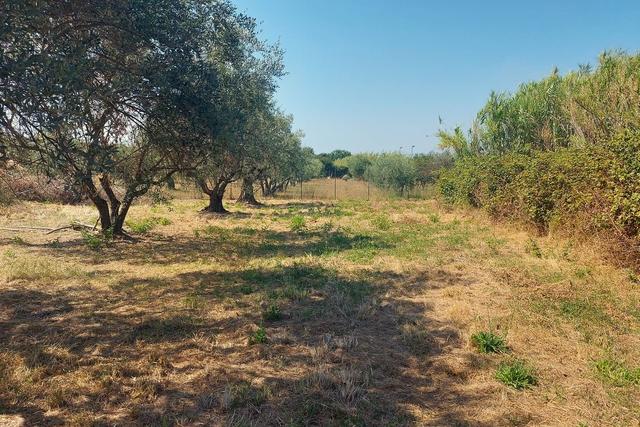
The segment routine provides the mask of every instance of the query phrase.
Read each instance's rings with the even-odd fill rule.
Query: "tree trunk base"
[[[203,208],[202,207],[201,212],[204,213],[216,214],[225,215],[231,213],[223,207],[218,207],[212,208],[211,206],[207,206]]]
[[[238,203],[242,203],[246,205],[254,207],[258,207],[263,206],[263,203],[259,202],[254,198],[239,198],[239,199],[235,201]]]

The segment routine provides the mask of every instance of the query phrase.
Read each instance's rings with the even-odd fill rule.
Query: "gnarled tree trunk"
[[[247,178],[243,178],[242,182],[242,186],[241,190],[240,195],[236,201],[239,202],[254,206],[261,205],[255,198],[254,191],[254,180]]]
[[[223,198],[226,187],[228,183],[223,181],[221,182],[215,182],[210,189],[205,180],[201,180],[199,184],[204,193],[209,196],[209,204],[204,210],[209,212],[216,213],[228,213],[223,204]]]
[[[83,189],[88,198],[93,202],[98,211],[101,231],[105,234],[109,233],[115,236],[127,236],[123,229],[126,216],[133,200],[133,198],[126,195],[122,203],[112,188],[108,175],[103,174],[98,179],[107,199],[102,196],[96,187],[91,177],[86,177],[83,181]]]

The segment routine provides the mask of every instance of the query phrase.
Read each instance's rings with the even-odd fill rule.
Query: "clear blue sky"
[[[575,68],[582,63],[595,63],[600,52],[606,49],[622,49],[632,52],[640,51],[640,1],[540,0],[534,2],[504,1],[334,0],[235,0],[238,8],[260,21],[264,37],[273,41],[279,40],[286,52],[285,63],[289,74],[281,81],[278,97],[281,106],[296,117],[295,125],[306,133],[305,144],[320,152],[341,148],[353,151],[391,151],[415,145],[417,153],[436,149],[437,139],[433,136],[439,127],[438,116],[442,117],[446,128],[462,125],[467,127],[492,90],[513,90],[519,83],[545,76],[557,65],[562,73]]]

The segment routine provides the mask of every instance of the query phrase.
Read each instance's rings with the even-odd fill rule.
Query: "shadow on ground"
[[[81,415],[94,424],[170,425],[174,424],[283,425],[478,425],[472,415],[486,404],[483,394],[465,391],[466,374],[447,365],[446,357],[464,346],[455,326],[434,320],[430,305],[409,300],[410,293],[464,280],[436,272],[432,283],[427,276],[411,277],[385,271],[369,271],[358,279],[318,266],[296,265],[267,269],[254,269],[225,273],[184,272],[166,281],[145,284],[153,289],[153,299],[137,295],[126,280],[102,294],[89,287],[64,288],[47,291],[25,287],[5,288],[0,291],[0,344],[5,364],[0,389],[1,412],[22,415],[30,425],[52,425],[67,423]],[[278,320],[263,321],[258,301],[278,302],[283,314]],[[262,323],[269,338],[265,344],[248,345],[246,335]],[[193,298],[190,308],[165,308],[164,301]],[[231,304],[226,315],[211,315],[208,309]],[[397,287],[396,283],[412,283],[411,292]],[[502,424],[497,418],[486,425]]]

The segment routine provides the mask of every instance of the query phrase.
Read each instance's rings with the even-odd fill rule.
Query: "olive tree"
[[[399,153],[384,153],[375,157],[372,161],[366,173],[366,178],[370,180],[379,187],[391,189],[401,194],[415,185],[416,175],[415,165],[411,157],[406,156]]]
[[[1,23],[0,28],[0,130],[6,135],[5,144],[16,160],[46,173],[60,176],[80,189],[98,210],[102,230],[122,234],[125,217],[133,201],[183,168],[194,166],[192,151],[220,128],[220,110],[214,100],[221,95],[217,69],[211,67],[206,55],[214,49],[220,61],[232,61],[241,38],[234,35],[235,28],[252,26],[252,21],[240,14],[226,1],[200,0],[72,0],[64,2],[36,0],[24,0],[17,2],[3,2],[0,8]]]

